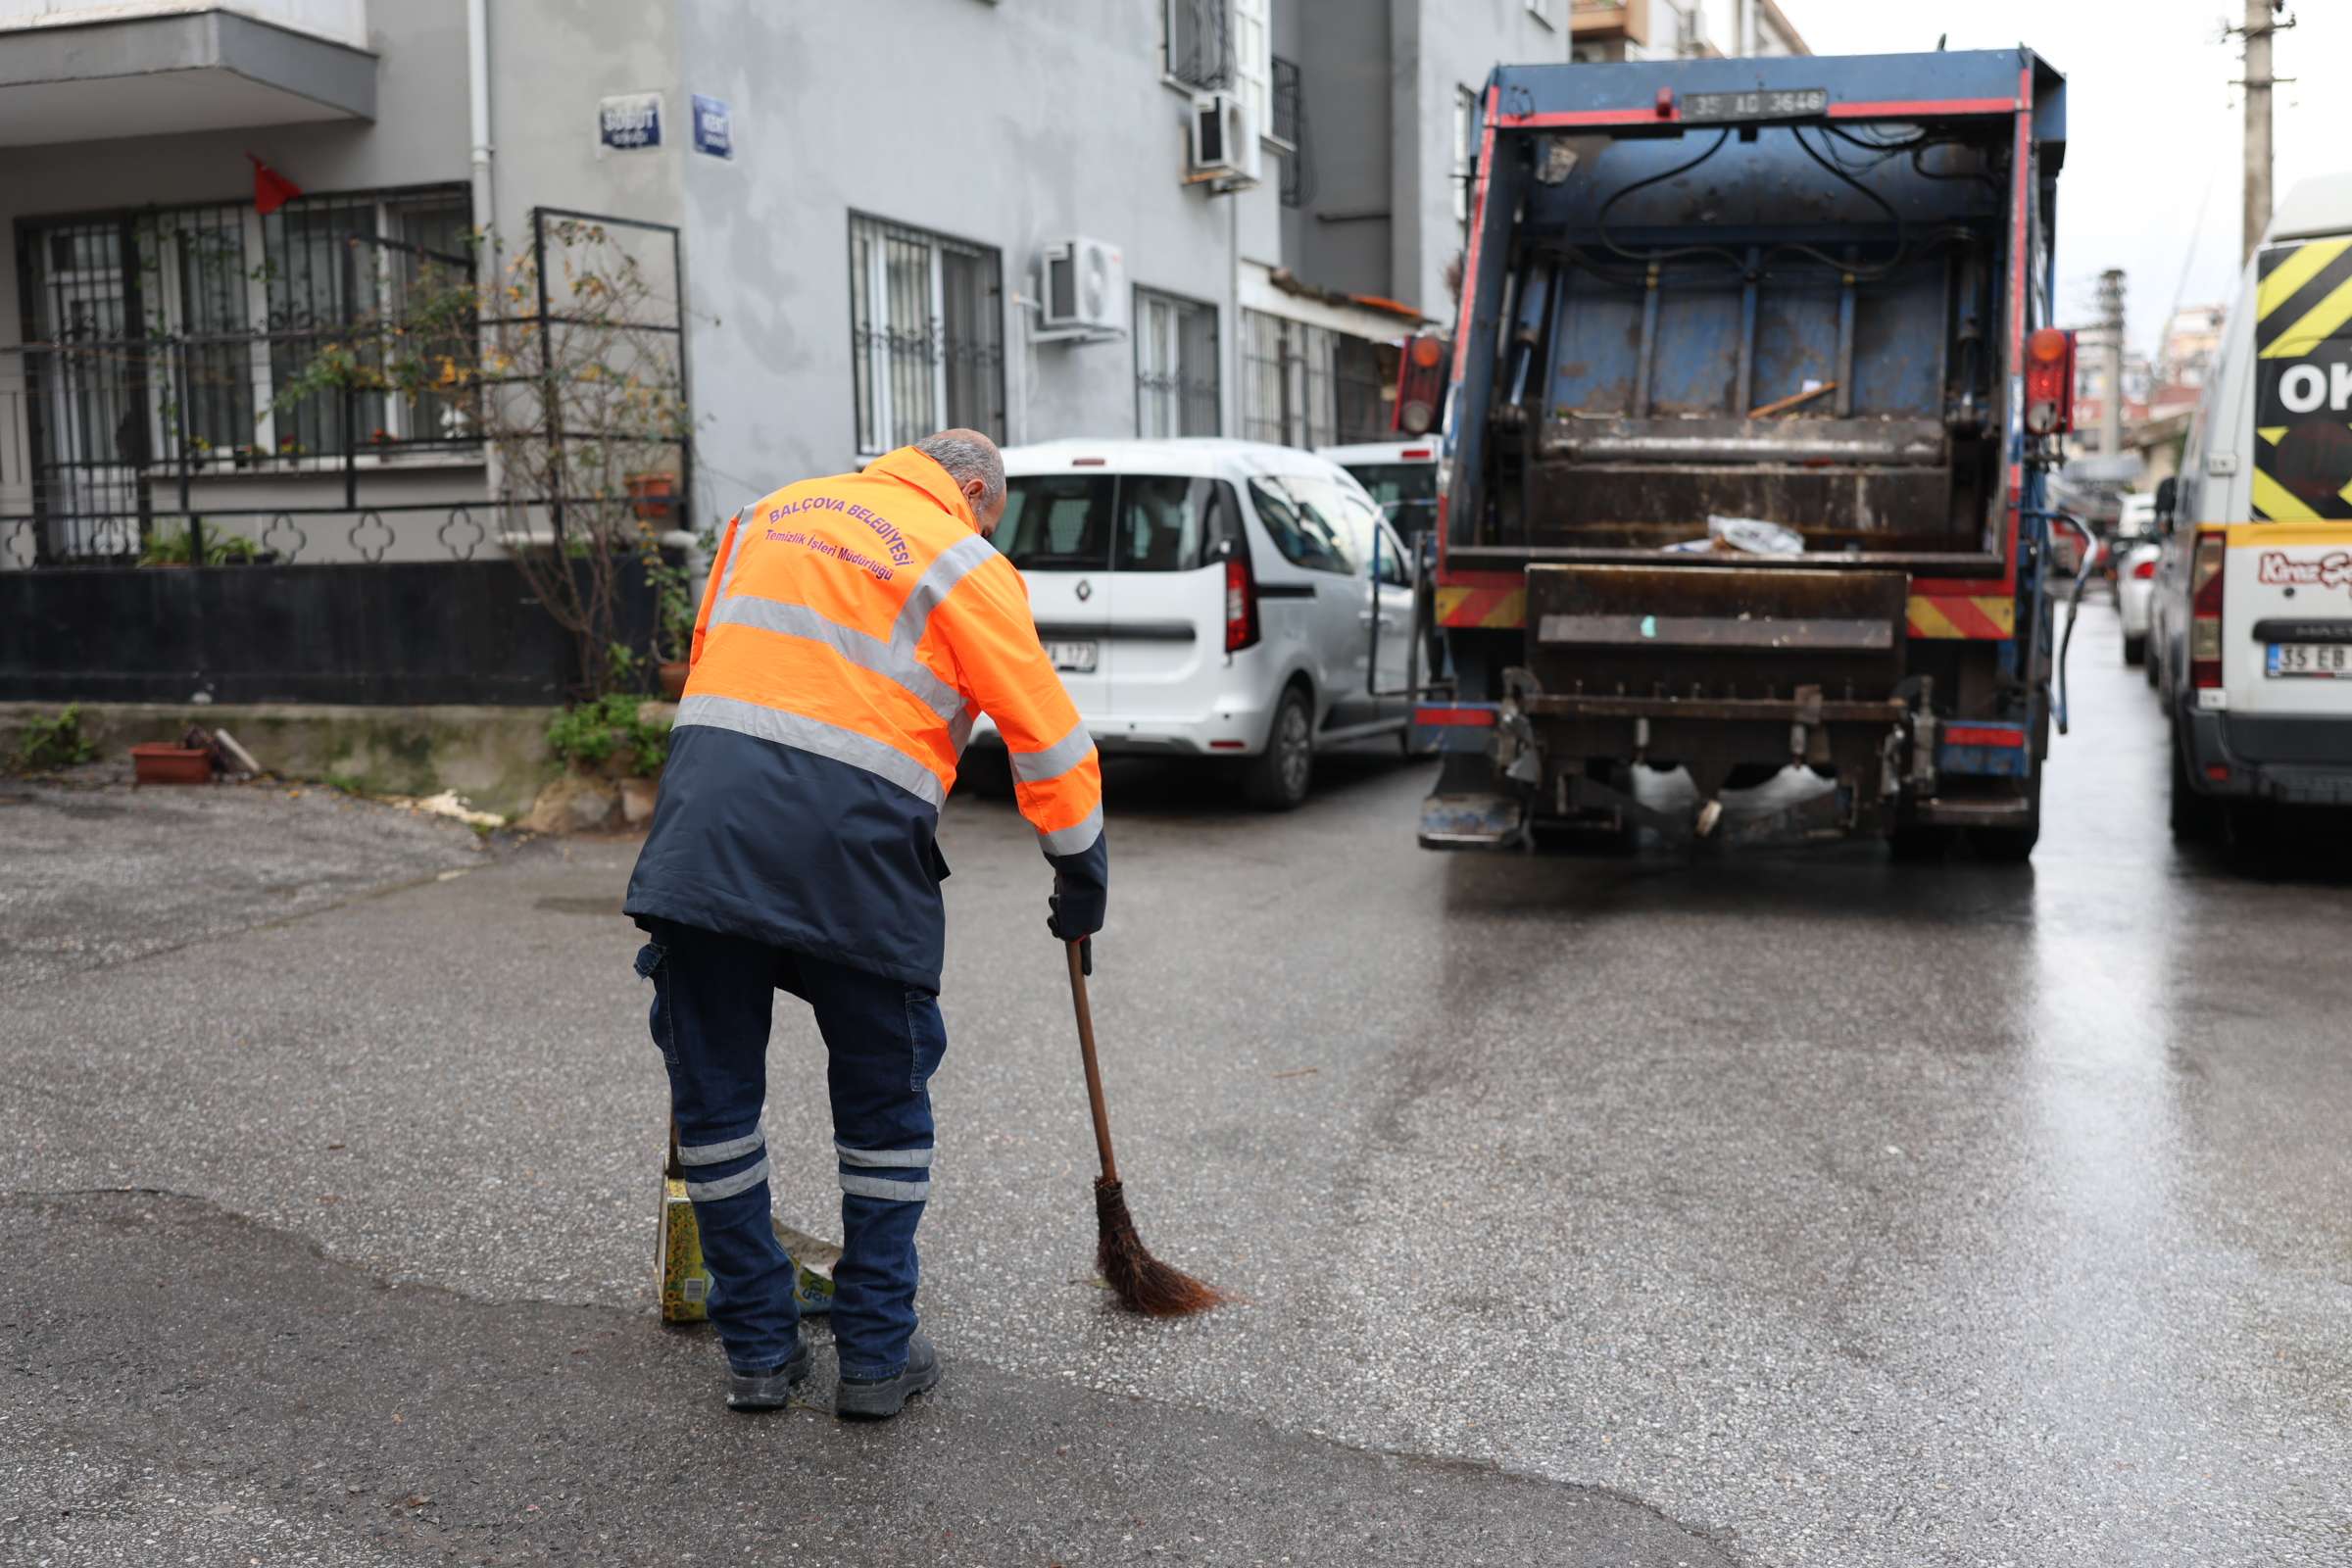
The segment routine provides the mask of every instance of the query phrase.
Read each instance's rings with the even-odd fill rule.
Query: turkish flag
[[[267,216],[304,193],[289,179],[271,169],[256,156],[247,154],[255,169],[255,207],[260,215]]]

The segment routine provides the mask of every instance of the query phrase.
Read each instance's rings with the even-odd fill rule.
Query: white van
[[[1063,441],[1006,449],[1008,502],[995,540],[1025,577],[1039,633],[1101,752],[1231,758],[1251,800],[1276,809],[1297,807],[1308,794],[1314,752],[1337,743],[1406,731],[1413,575],[1399,539],[1361,486],[1337,466],[1304,450],[1216,438]],[[966,765],[1001,785],[1002,744],[983,720]]]
[[[1437,441],[1432,437],[1413,440],[1332,446],[1317,449],[1319,454],[1345,467],[1382,508],[1395,529],[1408,541],[1435,530],[1437,500]]]
[[[2225,329],[2221,356],[2185,443],[2180,476],[2158,487],[2158,514],[2165,540],[2152,610],[2151,647],[2173,730],[2173,827],[2179,837],[2199,837],[2221,826],[2226,814],[2260,802],[2352,807],[2352,172],[2300,183],[2285,197],[2247,269]]]

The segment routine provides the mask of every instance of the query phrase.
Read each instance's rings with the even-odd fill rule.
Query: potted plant
[[[670,516],[675,490],[676,476],[669,472],[637,472],[624,475],[624,484],[637,519],[644,522],[661,523]]]

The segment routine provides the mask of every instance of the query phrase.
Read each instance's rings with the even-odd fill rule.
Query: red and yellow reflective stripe
[[[2015,601],[2007,596],[1937,596],[1914,594],[1907,599],[1906,615],[1908,637],[1915,639],[2007,640],[2015,635]]]
[[[1478,586],[1440,586],[1436,591],[1436,608],[1439,623],[1446,626],[1501,629],[1524,627],[1526,619],[1526,588],[1522,584],[1509,587]]]

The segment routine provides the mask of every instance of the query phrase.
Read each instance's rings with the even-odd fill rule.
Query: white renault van
[[[1399,539],[1363,488],[1337,465],[1303,450],[1217,438],[1063,441],[1006,449],[1008,502],[995,541],[1025,576],[1039,634],[1101,752],[1230,759],[1248,797],[1268,808],[1290,809],[1307,797],[1315,753],[1337,743],[1406,731],[1413,575]],[[1002,788],[1003,744],[983,720],[964,767]]]
[[[2225,329],[2221,356],[2185,443],[2180,475],[2159,486],[2158,516],[2165,543],[2152,607],[2151,652],[2173,728],[2173,827],[2179,837],[2202,837],[2257,802],[2352,808],[2352,172],[2299,183],[2281,203],[2247,269]]]

